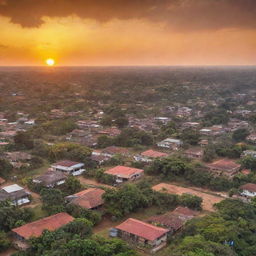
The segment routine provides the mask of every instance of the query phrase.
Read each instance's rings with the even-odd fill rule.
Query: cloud
[[[9,17],[12,23],[19,24],[24,27],[40,27],[44,22],[42,17],[66,17],[72,15],[76,15],[81,18],[93,19],[102,22],[106,22],[113,19],[147,19],[154,22],[162,22],[173,29],[182,30],[203,30],[229,28],[256,28],[256,0],[0,0],[0,15]]]

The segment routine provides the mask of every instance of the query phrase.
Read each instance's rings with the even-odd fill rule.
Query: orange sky
[[[70,14],[68,6],[70,0],[63,0],[66,4],[61,13],[54,12],[49,5],[43,5],[50,0],[45,0],[40,4],[41,0],[0,0],[0,65],[43,65],[46,58],[54,58],[59,66],[70,65],[74,66],[81,65],[256,65],[256,33],[255,22],[250,16],[256,14],[253,1],[242,0],[249,5],[243,9],[226,4],[232,0],[226,0],[225,5],[221,6],[222,0],[217,1],[219,5],[212,5],[212,0],[197,0],[201,5],[195,5],[195,0],[171,0],[159,1],[160,5],[148,6],[150,0],[144,0],[143,11],[136,6],[126,6],[127,10],[120,7],[115,14],[107,3],[102,9],[103,13],[97,16],[98,10],[95,6],[87,13],[74,10]],[[113,5],[118,7],[119,0],[109,0]],[[24,2],[21,7],[14,5],[14,1]],[[83,6],[87,1],[76,0]],[[27,20],[26,15],[32,15],[32,19]],[[143,13],[145,8],[149,8],[150,12]],[[164,8],[168,1],[168,13]],[[218,12],[220,7],[225,13]],[[240,4],[241,0],[233,1]],[[31,8],[31,2],[36,4]],[[229,7],[231,13],[226,13]],[[176,2],[181,2],[176,7]]]

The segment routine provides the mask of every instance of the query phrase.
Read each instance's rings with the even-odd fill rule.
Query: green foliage
[[[190,129],[185,129],[184,131],[183,129],[181,136],[180,136],[183,142],[186,143],[190,144],[191,145],[197,145],[200,139],[200,135],[198,131]]]
[[[11,243],[7,236],[7,234],[2,231],[0,231],[0,252],[2,252],[10,247]]]
[[[0,159],[0,177],[7,178],[10,174],[13,168],[9,161],[5,159]]]
[[[42,209],[47,211],[49,215],[56,214],[56,213],[64,211],[64,196],[61,190],[57,189],[49,189],[43,188],[40,193],[41,199],[42,199],[43,205]]]
[[[33,148],[34,146],[33,138],[31,136],[28,132],[21,132],[21,131],[17,133],[14,137],[14,142],[17,149],[26,149],[28,150]]]
[[[256,158],[255,158],[251,156],[246,156],[242,158],[241,162],[243,167],[249,169],[256,170]]]
[[[228,122],[229,118],[229,116],[226,110],[222,109],[218,109],[207,113],[204,117],[204,119],[203,119],[205,123],[204,125],[207,126],[213,125],[226,124]]]
[[[8,231],[13,228],[16,227],[25,222],[29,222],[32,218],[33,217],[33,213],[31,209],[27,208],[19,208],[13,205],[11,205],[11,203],[7,201],[3,202],[0,202],[0,230]]]
[[[101,216],[97,211],[93,210],[89,210],[87,209],[74,204],[67,204],[65,208],[66,212],[73,216],[73,217],[78,218],[85,218],[89,220],[94,225],[99,223],[101,219]]]
[[[238,129],[234,131],[232,136],[233,140],[238,141],[236,142],[244,141],[249,134],[250,134],[248,130],[246,129]]]
[[[186,194],[182,194],[179,199],[181,205],[188,207],[192,209],[199,210],[201,210],[202,198],[194,195]]]
[[[69,195],[74,194],[78,192],[82,189],[82,186],[79,180],[73,176],[68,176],[68,177],[62,187],[62,189],[65,194],[65,195]]]
[[[115,177],[112,175],[106,174],[103,169],[95,169],[97,170],[91,169],[93,170],[89,170],[83,174],[85,175],[83,176],[88,177],[95,178],[98,182],[110,185],[113,185],[115,182]]]
[[[77,128],[77,127],[73,120],[66,119],[68,120],[57,120],[49,121],[45,123],[42,124],[42,127],[46,133],[47,133],[58,136],[64,135],[68,133]]]
[[[61,143],[58,143],[50,147],[49,152],[49,156],[51,160],[55,161],[61,159],[67,159],[75,161],[87,162],[86,161],[89,157],[91,154],[91,150],[88,148],[82,145],[81,145],[74,143],[65,142]]]

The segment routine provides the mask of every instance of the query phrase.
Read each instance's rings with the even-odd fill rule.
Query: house
[[[51,166],[55,171],[59,171],[63,172],[67,174],[72,174],[70,175],[76,176],[81,174],[85,171],[83,163],[75,162],[67,160],[63,160],[63,161],[58,162],[51,165]]]
[[[175,233],[181,229],[187,221],[193,218],[197,215],[197,212],[190,209],[186,207],[177,207],[174,211],[166,213],[162,215],[154,216],[148,219],[148,222],[154,225],[163,227],[167,229],[168,229],[168,235],[171,235]]]
[[[49,169],[46,173],[40,176],[33,179],[33,183],[39,184],[46,187],[50,188],[64,184],[67,177],[63,172],[59,171],[54,171],[51,169]]]
[[[115,127],[109,127],[111,128],[107,128],[102,130],[98,132],[100,135],[105,135],[110,136],[112,137],[117,136],[121,134],[121,130]]]
[[[121,147],[114,146],[110,146],[101,150],[101,155],[102,155],[106,156],[111,157],[115,155],[129,156],[130,153],[128,149]]]
[[[91,160],[95,162],[99,165],[101,165],[105,163],[106,162],[112,158],[110,157],[98,154],[94,154],[93,155],[94,151],[90,157]]]
[[[110,169],[104,172],[107,174],[112,175],[116,177],[116,182],[118,183],[122,183],[122,182],[135,180],[139,178],[144,174],[144,170],[130,167],[122,166],[117,166],[115,167]]]
[[[159,147],[166,148],[174,150],[178,150],[182,145],[183,144],[181,140],[177,139],[170,138],[166,138],[166,139],[162,141],[157,143],[158,148]]]
[[[0,201],[4,201],[9,200],[13,205],[17,205],[18,206],[30,203],[30,193],[28,192],[22,187],[16,184],[11,185],[7,186],[6,186],[0,189]]]
[[[240,188],[241,192],[242,190],[241,195],[248,197],[252,197],[256,196],[256,184],[251,183],[247,183],[247,184],[241,186]]]
[[[200,140],[198,144],[202,147],[204,147],[208,145],[208,140],[204,139],[201,140],[201,142]]]
[[[161,123],[165,125],[170,121],[171,121],[171,118],[167,117],[156,117],[153,119],[157,122]]]
[[[231,160],[223,159],[221,159],[206,165],[207,168],[215,174],[218,175],[225,175],[229,177],[233,177],[239,170],[241,167],[241,165],[236,163],[235,161]]]
[[[44,230],[54,231],[67,224],[73,221],[74,219],[73,217],[66,213],[62,212],[36,221],[23,225],[17,228],[12,229],[12,231],[14,238],[14,243],[15,247],[22,249],[24,249],[28,248],[28,244],[26,243],[30,238],[35,237],[40,237],[42,234]]]
[[[241,156],[243,157],[250,156],[254,158],[256,158],[256,151],[252,150],[247,150],[243,151],[243,152]]]
[[[166,245],[167,237],[168,230],[164,228],[158,227],[138,220],[136,219],[130,218],[125,221],[119,225],[114,228],[117,230],[117,235],[124,240],[133,244],[137,244],[139,246],[152,247],[153,251],[154,252],[160,249]]]
[[[189,129],[187,128],[194,129],[198,129],[196,128],[200,127],[200,123],[196,122],[186,122],[182,124],[182,129]]]
[[[256,133],[252,133],[254,134],[251,134],[248,136],[246,138],[247,141],[252,143],[255,144],[256,142]]]
[[[134,156],[135,161],[142,162],[152,162],[154,159],[159,158],[167,157],[168,155],[169,154],[153,150],[149,149],[151,150],[148,150],[143,152],[139,155]]]
[[[199,159],[202,158],[204,153],[202,149],[200,148],[192,148],[190,149],[189,149],[184,152],[185,156],[187,156],[189,158]]]
[[[211,129],[207,128],[201,128],[203,129],[199,129],[201,130],[199,131],[201,135],[206,135],[207,136],[211,135],[212,131]]]
[[[105,192],[104,190],[97,188],[90,188],[85,190],[84,190],[73,195],[68,196],[67,195],[66,200],[72,204],[74,204],[82,207],[88,209],[96,209],[103,205],[104,202],[102,196]]]

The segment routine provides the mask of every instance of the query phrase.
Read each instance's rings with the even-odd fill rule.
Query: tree
[[[14,142],[17,148],[20,149],[26,149],[28,150],[33,148],[34,147],[34,143],[32,138],[28,132],[18,132],[14,137]]]
[[[199,141],[200,137],[200,135],[198,131],[193,130],[189,129],[186,129],[182,131],[181,138],[184,142],[192,145],[197,145]]]
[[[243,128],[244,129],[238,129],[234,131],[232,136],[233,140],[238,141],[236,142],[244,141],[249,134],[250,134],[248,130]]]
[[[242,158],[241,163],[242,161],[242,166],[245,168],[249,169],[256,170],[256,158],[255,158],[251,156],[246,156]]]
[[[78,192],[82,189],[82,186],[79,180],[73,176],[69,176],[66,180],[64,184],[63,185],[63,190],[67,196],[68,195],[74,194]]]
[[[0,231],[0,252],[2,252],[10,247],[11,243],[7,236],[7,234],[2,231]]]
[[[179,199],[180,203],[184,206],[197,210],[201,210],[202,198],[194,195],[186,194],[182,194]]]
[[[64,143],[57,143],[50,147],[49,152],[49,156],[51,160],[55,161],[61,159],[69,159],[75,161],[86,162],[86,160],[90,157],[91,153],[91,150],[85,146],[74,143],[66,142],[62,142]]]
[[[40,193],[43,204],[43,207],[41,207],[49,213],[49,214],[53,214],[64,211],[64,196],[60,189],[49,189],[43,188]]]
[[[0,159],[0,177],[4,177],[5,178],[9,176],[13,168],[9,161],[5,159]]]
[[[116,120],[115,118],[115,122],[114,122],[117,127],[121,128],[125,127],[129,124],[129,120],[125,117],[118,117]]]

